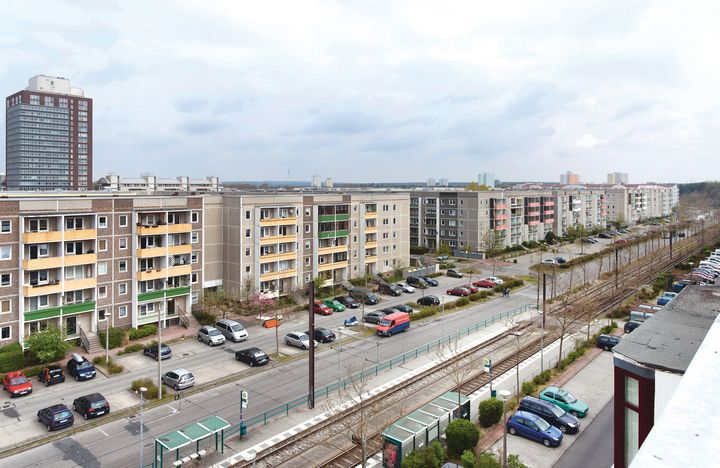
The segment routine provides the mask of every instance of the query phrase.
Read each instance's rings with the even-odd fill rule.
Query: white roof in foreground
[[[701,467],[718,465],[720,459],[720,427],[717,423],[720,419],[720,366],[717,361],[720,354],[720,316],[718,316],[709,330],[668,404],[631,463],[631,468],[693,466]]]

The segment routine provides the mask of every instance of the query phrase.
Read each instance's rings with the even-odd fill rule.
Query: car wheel
[[[603,349],[606,351],[608,351],[611,349],[607,346],[606,345]]]
[[[576,411],[572,410],[568,412],[570,413],[570,414],[574,416],[578,417],[578,415]]]
[[[88,419],[88,415],[89,414],[85,413],[84,412],[83,417],[86,421]]]
[[[508,430],[508,432],[512,435],[516,435],[516,431],[517,432],[515,428],[514,427],[510,427]]]
[[[235,356],[236,360],[239,361],[240,361],[240,357],[239,356]]]
[[[48,424],[47,426],[48,432],[51,432],[52,431],[52,427]]]
[[[543,445],[547,447],[550,447],[551,445],[551,443],[549,439],[543,439]]]
[[[47,387],[50,385],[49,381],[46,381],[45,384],[46,388]]]
[[[73,403],[73,410],[76,411],[77,411],[76,405]]]
[[[289,346],[290,346],[290,344],[289,340],[286,340],[286,345]]]
[[[302,349],[305,350],[309,349],[308,348],[307,346],[303,345],[302,344]]]
[[[74,377],[76,381],[79,381],[79,375],[75,375],[75,377]]]
[[[174,387],[173,387],[176,392],[179,390],[178,385],[174,385]]]
[[[252,361],[249,362],[250,367],[254,367],[254,362]]]
[[[198,341],[202,342],[202,339],[199,335],[198,337]]]
[[[559,428],[560,429],[562,433],[566,433],[567,431],[567,427],[563,425],[560,425]]]

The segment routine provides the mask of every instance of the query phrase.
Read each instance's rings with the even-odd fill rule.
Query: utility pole
[[[619,272],[618,257],[619,252],[616,245],[615,250],[615,280],[614,289],[617,290],[618,286],[618,276]]]
[[[543,292],[542,296],[543,304],[542,309],[541,332],[540,350],[541,368],[541,372],[545,371],[544,370],[544,332],[546,316],[546,275],[547,274],[543,273]]]
[[[162,339],[162,314],[163,310],[161,308],[158,312],[158,324],[157,328],[158,336],[157,350],[158,376],[158,399],[162,400],[162,363],[162,355],[161,351]],[[167,307],[167,302],[165,301],[164,307]]]
[[[315,370],[314,367],[315,363],[314,360],[315,356],[314,323],[314,313],[313,309],[314,301],[314,283],[310,282],[308,285],[309,289],[308,291],[309,303],[309,334],[310,332],[309,341],[309,377],[308,381],[309,385],[308,392],[308,409],[314,409]]]

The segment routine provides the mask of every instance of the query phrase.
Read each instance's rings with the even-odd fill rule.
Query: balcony
[[[536,211],[531,211],[527,212],[527,215],[530,216],[538,216],[540,215],[540,211],[538,210]]]
[[[267,263],[281,261],[286,261],[295,260],[297,252],[293,251],[294,252],[289,252],[273,254],[263,255],[260,258],[260,263]]]
[[[500,215],[496,215],[495,218],[497,220],[504,220],[508,219],[508,215],[502,214],[498,214]]]
[[[95,288],[97,284],[97,279],[93,277],[94,278],[87,278],[62,281],[55,280],[45,284],[31,285],[23,286],[23,295],[26,297],[34,297],[43,295],[47,295],[70,291]]]
[[[506,225],[497,225],[495,228],[495,230],[505,230],[509,227]]]
[[[181,265],[173,266],[167,269],[167,276],[170,277],[188,275],[190,275],[192,271],[192,267],[189,263],[185,265]]]
[[[290,269],[277,272],[273,271],[274,272],[268,272],[260,275],[260,281],[271,281],[279,279],[287,278],[296,276],[296,269]]]
[[[364,245],[366,249],[377,248],[378,245],[378,241],[366,241]]]
[[[553,206],[555,205],[554,201],[544,201],[543,204],[543,206]]]
[[[335,231],[331,231],[321,232],[317,235],[319,239],[330,238],[334,238],[339,237],[348,236],[349,232],[348,230],[339,230]]]
[[[84,289],[95,288],[97,284],[97,278],[94,277],[90,278],[85,278],[81,279],[67,280],[62,283],[63,289],[65,291],[83,290]]]
[[[185,223],[181,224],[163,224],[150,226],[142,225],[138,226],[137,234],[141,236],[154,235],[160,235],[168,233],[190,233],[192,230],[192,225],[189,223]]]
[[[323,223],[323,222],[344,221],[348,221],[349,219],[349,214],[331,214],[327,215],[319,215],[318,218],[318,222]]]
[[[42,258],[23,260],[23,269],[27,271],[50,269],[54,268],[58,268],[62,267],[62,261],[63,257],[44,257]]]
[[[269,218],[264,218],[260,220],[260,227],[278,226],[287,225],[292,225],[297,224],[297,219],[296,215],[291,217]]]
[[[495,204],[494,207],[495,210],[503,210],[508,208],[508,205],[504,203],[498,203],[500,204]]]
[[[543,213],[543,215],[554,215],[554,210],[544,210]]]
[[[89,253],[91,254],[68,255],[64,257],[64,266],[74,266],[79,265],[92,264],[96,263],[97,259],[97,255],[94,253]]]
[[[147,301],[170,297],[175,297],[190,294],[191,290],[191,286],[185,286],[183,287],[172,288],[156,291],[151,291],[144,293],[138,294],[137,298],[138,302],[142,302]]]
[[[532,220],[534,221],[529,221],[528,224],[530,226],[536,226],[540,224],[540,221],[538,220]]]
[[[70,230],[64,231],[64,240],[67,241],[83,240],[90,239],[94,239],[97,237],[97,233],[95,229],[83,229],[81,230]]]
[[[366,226],[364,232],[367,234],[377,233],[378,228],[376,227],[378,226]]]
[[[158,279],[162,279],[169,277],[187,275],[191,274],[192,267],[189,265],[182,265],[174,266],[169,268],[141,271],[137,273],[137,279],[140,281],[145,281]]]
[[[376,219],[377,217],[377,212],[366,212],[364,215],[365,219]]]
[[[372,255],[370,256],[366,256],[364,260],[365,263],[372,263],[377,262],[377,257],[376,255]]]
[[[190,254],[192,250],[192,246],[188,244],[186,245],[176,245],[164,247],[154,247],[142,249],[137,249],[137,257],[142,258],[161,257],[167,255],[175,255]]]
[[[528,207],[540,207],[540,203],[538,202],[532,202],[527,204]]]
[[[319,272],[337,269],[340,268],[346,268],[348,265],[348,261],[341,261],[339,262],[335,262],[322,264],[318,265],[318,270]]]
[[[341,246],[319,247],[318,252],[319,255],[329,254],[336,253],[340,253],[347,252],[348,250],[348,245],[339,245]]]
[[[50,318],[75,314],[93,311],[95,308],[95,301],[86,301],[75,304],[69,304],[64,306],[27,311],[24,314],[24,318],[25,322],[46,319]]]
[[[62,241],[63,235],[63,231],[46,231],[42,232],[29,232],[23,233],[23,243],[28,244],[45,243],[58,242]]]
[[[280,243],[293,242],[297,241],[297,236],[293,234],[294,235],[284,235],[268,236],[260,238],[260,245],[268,245]]]
[[[554,218],[549,218],[542,221],[546,224],[551,224],[555,221]]]

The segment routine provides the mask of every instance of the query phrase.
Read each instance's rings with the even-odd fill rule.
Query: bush
[[[461,297],[456,301],[456,305],[459,307],[462,307],[467,305],[470,303],[470,299],[467,297]]]
[[[482,427],[490,427],[499,422],[502,417],[503,406],[502,401],[495,398],[490,398],[480,402],[479,407],[479,422]]]
[[[143,387],[147,388],[147,392],[145,394],[145,399],[157,399],[158,395],[158,389],[153,380],[149,378],[145,378],[141,379],[135,380],[131,382],[131,391],[139,394],[139,388]]]
[[[105,356],[98,356],[93,359],[93,365],[100,366],[108,370],[109,374],[118,374],[124,372],[124,367],[120,364],[116,362],[110,357],[106,363]]]
[[[130,329],[128,332],[128,336],[130,340],[136,340],[144,338],[153,335],[157,333],[157,325],[145,325],[141,327],[136,329]]]
[[[402,468],[439,468],[445,460],[445,457],[440,457],[439,452],[444,454],[444,450],[437,440],[431,443],[430,445],[414,451],[408,454],[402,461]]]
[[[410,248],[410,254],[415,255],[421,255],[425,254],[429,252],[428,248],[423,246],[411,245]]]
[[[14,343],[0,348],[0,372],[4,373],[19,370],[25,365],[25,359],[22,347],[19,343]]]
[[[409,315],[411,321],[417,320],[436,315],[439,311],[438,306],[417,306],[420,307],[420,310]]]
[[[477,426],[470,421],[465,419],[456,419],[449,423],[445,430],[448,454],[452,457],[458,457],[466,450],[474,448],[480,437],[480,431]]]
[[[135,343],[137,344],[133,344],[126,347],[121,351],[116,354],[120,355],[124,355],[134,353],[139,351],[143,349],[144,345],[140,343]]]
[[[475,457],[472,451],[468,450],[465,450],[462,454],[460,458],[463,468],[474,468],[475,466]]]
[[[527,381],[522,383],[521,388],[523,394],[526,395],[532,395],[536,390],[536,384],[532,381]]]
[[[548,382],[552,376],[552,372],[548,369],[535,376],[533,379],[533,383],[537,386],[544,384]]]
[[[481,292],[477,292],[479,293],[473,293],[469,295],[469,300],[475,302],[481,300],[483,297]]]
[[[215,316],[207,312],[203,311],[193,311],[192,314],[198,322],[202,325],[211,325],[215,323]]]
[[[125,343],[126,331],[124,328],[112,327],[109,330],[109,336],[108,345],[110,349],[116,348],[121,346]],[[106,330],[102,330],[97,332],[99,337],[101,345],[105,345],[106,341]]]
[[[65,341],[65,335],[58,327],[50,327],[48,328],[31,334],[25,341],[31,361],[35,363],[42,364],[58,361],[64,358],[71,345]]]

